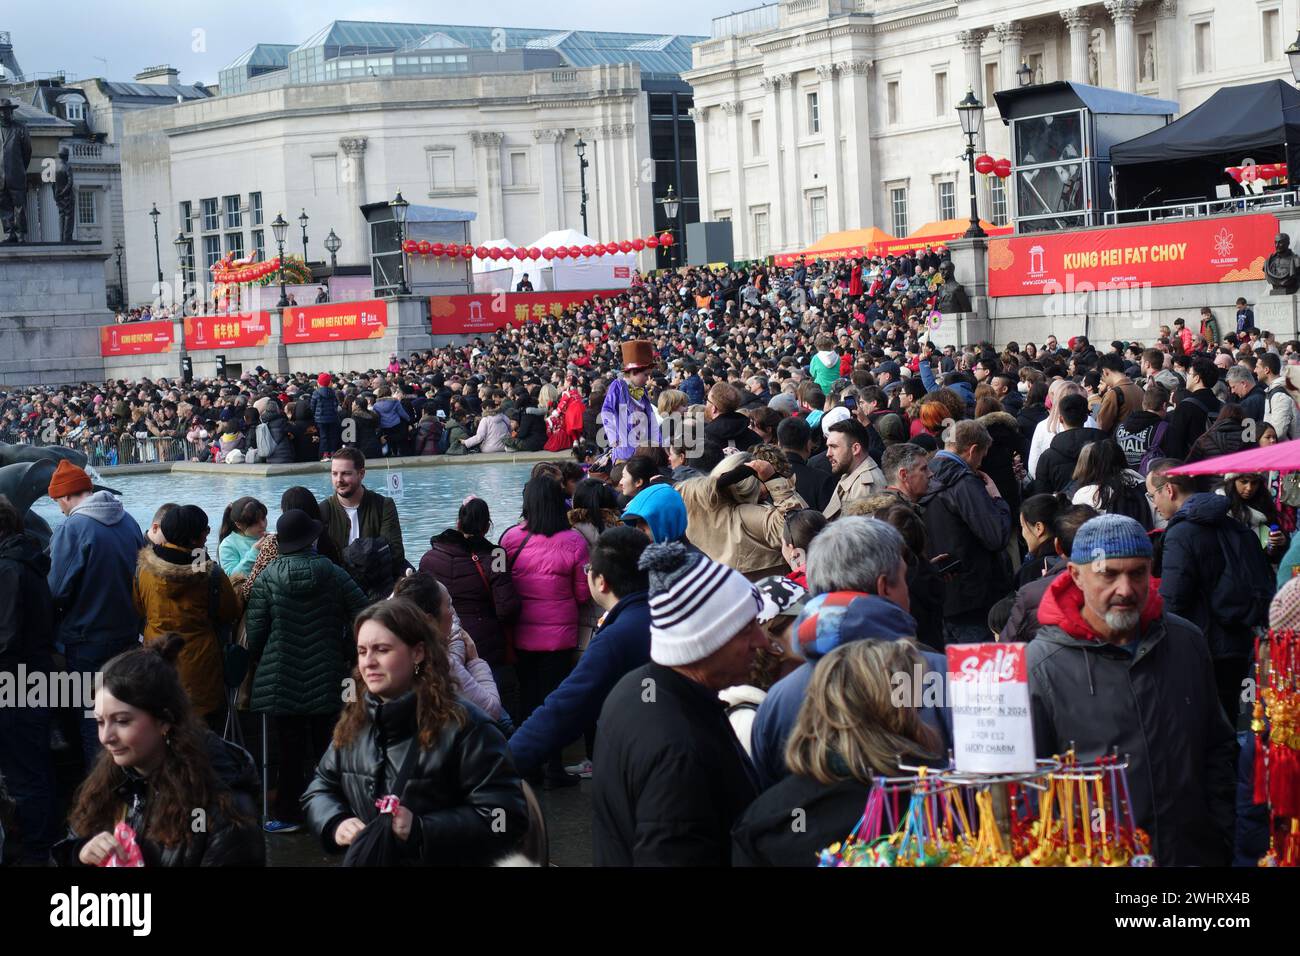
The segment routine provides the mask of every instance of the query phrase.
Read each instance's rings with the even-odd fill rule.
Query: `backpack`
[[[1108,513],[1128,516],[1139,522],[1145,531],[1149,532],[1153,529],[1154,523],[1151,505],[1145,494],[1145,485],[1131,484],[1125,482],[1109,503]]]
[[[1167,420],[1161,420],[1155,427],[1147,451],[1142,455],[1136,470],[1145,477],[1148,473],[1152,462],[1166,456],[1163,446],[1163,440],[1168,430],[1168,424]]]
[[[1237,520],[1227,520],[1215,530],[1225,565],[1225,572],[1215,584],[1209,601],[1211,617],[1229,634],[1240,635],[1258,627],[1268,627],[1269,607],[1275,592],[1276,577],[1256,535]]]

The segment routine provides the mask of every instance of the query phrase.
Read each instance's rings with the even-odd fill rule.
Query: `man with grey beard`
[[[1026,651],[1034,735],[1039,758],[1061,755],[1073,747],[1080,762],[1091,762],[1114,752],[1128,761],[1127,776],[1135,822],[1151,836],[1152,853],[1158,866],[1220,866],[1229,864],[1234,821],[1235,737],[1218,700],[1214,669],[1205,637],[1193,623],[1166,611],[1151,576],[1152,546],[1140,524],[1127,516],[1104,514],[1083,524],[1075,536],[1067,570],[1055,579],[1038,608],[1041,629]]]

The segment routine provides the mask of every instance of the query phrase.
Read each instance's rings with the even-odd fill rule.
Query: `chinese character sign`
[[[320,342],[382,338],[387,328],[387,304],[382,300],[367,300],[300,307],[291,307],[283,310],[281,338],[286,345]]]
[[[184,318],[184,345],[189,351],[253,347],[260,347],[268,342],[270,335],[270,316],[265,310],[256,312],[218,316],[194,316]]]
[[[566,307],[578,305],[596,296],[607,297],[627,290],[586,290],[574,291],[519,293],[502,292],[466,295],[434,296],[430,299],[432,335],[484,334],[496,331],[507,326],[518,326],[561,314]]]

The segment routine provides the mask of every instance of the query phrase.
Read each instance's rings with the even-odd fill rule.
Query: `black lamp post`
[[[276,218],[271,224],[274,238],[278,246],[280,297],[278,308],[283,309],[289,306],[285,283],[284,264],[284,244],[289,224],[279,212]]]
[[[973,89],[969,88],[966,96],[957,106],[962,130],[968,141],[966,156],[968,163],[970,198],[970,226],[964,234],[964,238],[983,238],[987,235],[980,225],[978,212],[974,161],[976,153],[975,142],[980,132],[983,119],[984,104],[975,97]]]
[[[1284,51],[1289,63],[1294,78],[1300,85],[1300,34],[1298,34],[1296,40]]]
[[[583,234],[589,236],[587,221],[587,209],[588,195],[585,184],[585,171],[589,164],[585,157],[586,143],[579,137],[575,145],[579,161],[580,177],[580,204],[583,227]]]
[[[341,247],[341,240],[334,232],[332,228],[324,241],[324,245],[330,256],[330,263],[331,273],[337,268],[336,256],[337,252]]]
[[[126,303],[122,262],[123,257],[124,247],[119,239],[114,246],[116,257],[117,268],[119,276],[119,303],[121,307],[125,307]]]
[[[157,281],[161,287],[163,280],[163,275],[161,267],[158,221],[161,214],[154,203],[149,214],[153,222],[155,241],[156,261]]]
[[[304,208],[298,220],[302,230],[302,235],[304,254],[304,265],[308,262],[308,240],[307,225],[309,218]]]
[[[674,237],[673,250],[669,256],[671,263],[675,265],[679,263],[680,257],[676,250],[679,245],[680,239],[675,228],[680,206],[679,199],[675,193],[674,186],[670,182],[666,195],[657,202],[662,206],[667,224],[667,230]]]
[[[183,233],[179,233],[173,241],[178,263],[178,269],[181,279],[181,287],[176,298],[178,302],[184,302],[184,291],[186,283],[187,265],[187,251],[188,241]]]
[[[406,259],[406,253],[404,248],[405,238],[405,228],[409,204],[402,196],[399,189],[394,199],[389,204],[393,212],[393,217],[399,231],[398,239],[399,251],[399,295],[410,295],[410,290],[407,284],[405,263]]]
[[[1029,66],[1027,61],[1023,61],[1016,73],[1019,87],[1025,87],[1029,85],[1033,82],[1033,71]]]

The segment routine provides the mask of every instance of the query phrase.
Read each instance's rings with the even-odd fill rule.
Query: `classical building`
[[[675,229],[698,219],[691,90],[680,78],[700,37],[335,21],[297,46],[257,44],[220,72],[218,95],[127,117],[122,157],[130,300],[148,300],[154,275],[152,206],[161,211],[163,271],[170,279],[181,271],[200,278],[224,254],[275,256],[270,223],[280,213],[292,224],[285,252],[304,253],[300,216],[307,215],[307,258],[313,262],[328,259],[321,242],[331,230],[341,241],[339,264],[367,264],[371,245],[360,207],[391,199],[399,189],[409,202],[475,212],[470,236],[476,242],[504,237],[522,245],[555,228],[584,229],[578,142],[586,145],[587,233],[600,242],[648,235],[669,226],[656,200],[672,185],[683,202]],[[183,257],[173,246],[182,237]]]
[[[930,221],[969,216],[969,193],[964,146],[955,106],[969,88],[988,106],[979,148],[997,157],[1008,156],[1008,132],[998,116],[991,92],[1020,84],[1066,80],[1172,99],[1186,112],[1221,86],[1291,77],[1283,51],[1298,29],[1296,5],[1278,0],[1111,0],[1093,4],[1055,0],[784,0],[714,20],[711,38],[693,47],[693,68],[682,75],[694,89],[701,219],[731,219],[737,258],[800,249],[830,231],[877,226],[900,238]],[[1000,225],[1010,219],[1007,185],[991,177],[979,187],[980,214]]]

